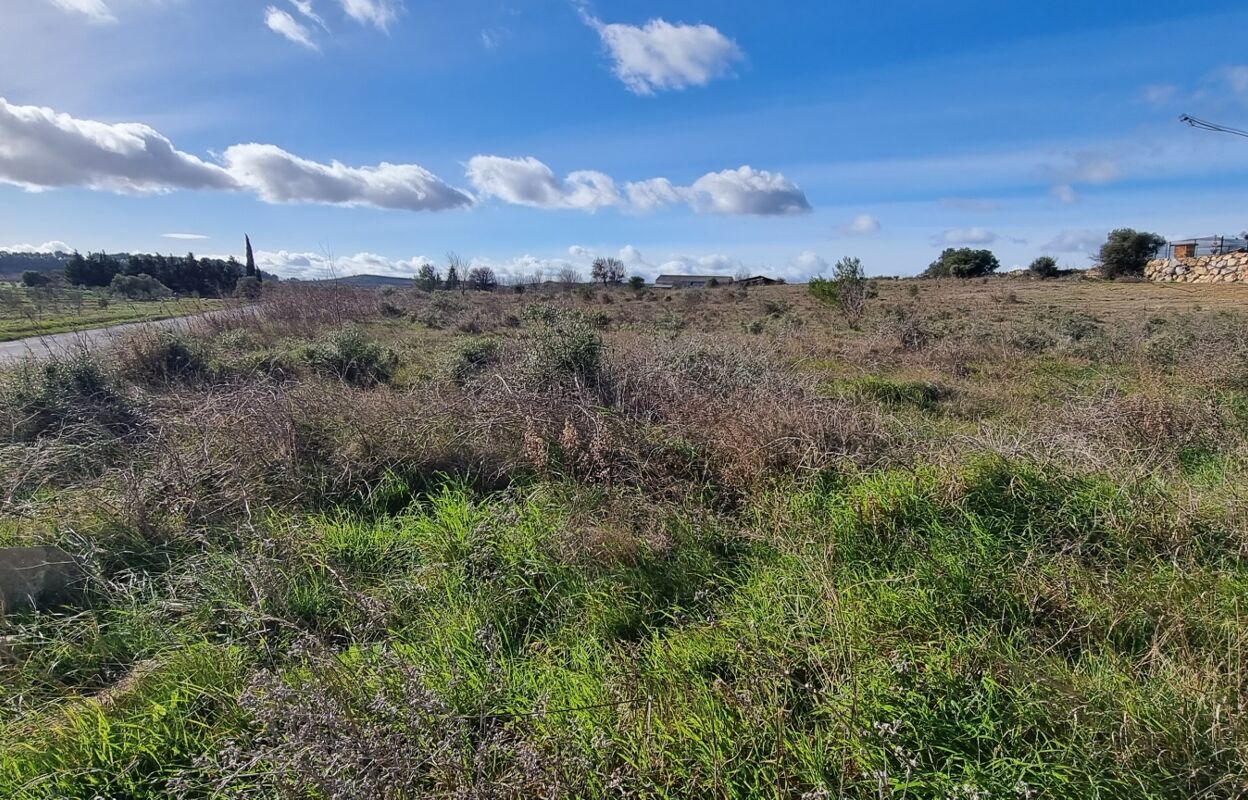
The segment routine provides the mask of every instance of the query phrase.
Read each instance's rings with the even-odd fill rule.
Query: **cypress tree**
[[[259,283],[261,278],[255,263],[252,246],[248,235],[245,234],[246,251],[245,272],[245,276],[250,276],[255,277]]]

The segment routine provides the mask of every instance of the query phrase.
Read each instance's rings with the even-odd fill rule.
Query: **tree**
[[[451,290],[459,289],[462,292],[465,288],[463,281],[465,276],[465,266],[460,256],[454,252],[447,252],[448,266],[444,285],[446,289]]]
[[[995,272],[1000,266],[1000,262],[990,250],[965,248],[948,248],[943,251],[938,259],[933,262],[923,274],[926,277],[944,277],[971,278],[984,276]]]
[[[643,289],[645,286],[645,277],[633,275],[629,280],[629,286],[635,291]]]
[[[565,288],[569,288],[581,282],[582,280],[582,275],[576,268],[569,266],[561,267],[558,273],[558,280]]]
[[[493,269],[485,266],[478,266],[469,270],[467,278],[467,284],[469,289],[476,291],[494,291],[497,286],[497,278]]]
[[[836,262],[832,279],[815,278],[809,284],[809,292],[822,302],[837,307],[852,329],[857,329],[864,314],[871,295],[870,287],[860,260],[855,257],[845,257]]]
[[[626,270],[623,262],[616,258],[611,257],[603,258],[599,257],[592,263],[591,274],[594,281],[607,285],[618,285],[623,283],[626,274]]]
[[[1040,256],[1031,263],[1028,270],[1033,276],[1040,278],[1048,278],[1057,276],[1060,271],[1057,263],[1055,259],[1049,256]]]
[[[262,279],[256,266],[252,246],[248,235],[245,234],[245,270],[244,275],[247,277],[255,277],[259,283]]]
[[[102,287],[110,285],[113,278],[123,270],[117,260],[103,253],[92,253],[85,259],[76,251],[65,267],[66,280],[73,285],[93,287]]]
[[[30,270],[25,270],[21,276],[21,280],[24,286],[32,288],[46,286],[51,282],[51,277],[46,273]]]
[[[420,268],[415,282],[417,287],[423,291],[430,292],[439,288],[441,284],[441,277],[436,267],[428,263],[424,263]]]
[[[259,281],[255,276],[244,276],[237,281],[234,292],[235,297],[252,300],[257,299],[262,295],[262,286]]]
[[[1155,257],[1160,248],[1166,244],[1166,240],[1158,234],[1125,228],[1111,231],[1094,260],[1104,276],[1111,279],[1124,276],[1142,276],[1147,262]]]

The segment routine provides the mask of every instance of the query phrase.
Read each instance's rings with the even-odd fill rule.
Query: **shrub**
[[[538,384],[563,383],[570,379],[579,384],[596,386],[601,376],[605,346],[592,321],[580,312],[558,310],[542,306],[531,314],[535,323],[528,337],[524,363],[529,378]]]
[[[48,285],[51,281],[51,277],[46,273],[30,270],[22,272],[21,279],[23,285],[29,287],[40,287]]]
[[[1057,276],[1060,271],[1057,263],[1055,259],[1049,256],[1040,256],[1029,265],[1028,270],[1031,275],[1040,278],[1048,278]]]
[[[455,353],[452,362],[450,371],[452,380],[456,383],[462,385],[486,367],[498,360],[499,352],[499,347],[497,342],[491,339],[475,339],[461,344]]]
[[[967,278],[981,277],[995,272],[1000,266],[999,260],[990,250],[965,248],[946,248],[924,273],[924,277],[944,277]]]
[[[89,354],[81,353],[68,359],[25,363],[11,374],[0,390],[4,418],[8,425],[8,436],[14,441],[31,441],[49,434],[77,433],[85,429],[102,429],[114,435],[121,435],[129,431],[137,421],[137,416],[112,379]]]
[[[166,298],[172,295],[171,290],[159,281],[147,274],[131,275],[118,274],[113,277],[110,284],[110,290],[114,293],[132,300],[153,300]]]
[[[1142,276],[1146,265],[1167,242],[1164,238],[1154,233],[1136,231],[1128,228],[1113,230],[1094,259],[1104,276],[1111,279],[1121,277]]]
[[[256,277],[252,276],[244,276],[238,280],[235,290],[234,295],[239,298],[244,299],[257,299],[261,296],[262,290],[262,285]]]
[[[871,291],[859,259],[852,257],[840,258],[835,266],[833,279],[816,278],[809,283],[809,292],[823,303],[837,307],[852,329],[857,329],[864,314]]]
[[[309,346],[305,351],[305,359],[314,369],[354,385],[369,386],[387,382],[393,378],[398,359],[394,352],[369,339],[356,327],[348,326]]]
[[[645,279],[640,276],[632,276],[629,280],[629,286],[634,290],[642,290],[645,286]]]
[[[209,373],[208,364],[201,347],[183,333],[169,330],[144,331],[128,339],[118,351],[121,373],[132,380],[153,385],[200,379]]]

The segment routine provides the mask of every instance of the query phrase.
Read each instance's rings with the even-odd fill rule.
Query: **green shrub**
[[[475,375],[491,364],[495,363],[498,359],[500,349],[497,342],[491,339],[475,339],[462,343],[453,354],[450,371],[452,380],[458,384],[463,385]]]
[[[200,345],[182,332],[168,330],[161,330],[154,332],[145,332],[132,337],[119,349],[119,361],[122,374],[129,379],[148,384],[163,384],[201,379],[210,373],[208,362]]]
[[[137,415],[119,390],[115,382],[88,353],[81,353],[69,358],[38,363],[26,362],[9,375],[0,392],[9,429],[8,436],[15,441],[31,441],[44,436],[64,433],[76,435],[93,430],[119,435],[129,432],[137,422]]]
[[[1125,228],[1112,231],[1094,259],[1104,276],[1108,278],[1133,277],[1142,277],[1146,265],[1166,243],[1165,238],[1157,234]]]
[[[397,355],[391,350],[367,338],[363,332],[354,326],[349,326],[336,331],[305,349],[304,354],[306,362],[316,370],[354,385],[369,386],[388,382],[393,378],[398,362]]]
[[[592,319],[581,313],[542,306],[532,310],[530,314],[533,324],[527,337],[524,367],[529,378],[539,383],[561,383],[570,379],[578,383],[592,385],[597,384],[601,376],[605,347]]]
[[[1057,276],[1060,271],[1057,263],[1055,259],[1049,256],[1040,256],[1029,265],[1028,270],[1033,276],[1041,278],[1048,278]]]

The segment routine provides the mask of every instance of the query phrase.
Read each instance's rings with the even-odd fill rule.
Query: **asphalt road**
[[[23,339],[0,343],[0,365],[17,362],[27,358],[41,358],[58,356],[84,349],[97,349],[105,347],[126,334],[143,329],[166,329],[183,327],[194,321],[229,313],[238,313],[230,309],[224,309],[188,316],[121,324],[66,333],[30,337]]]

